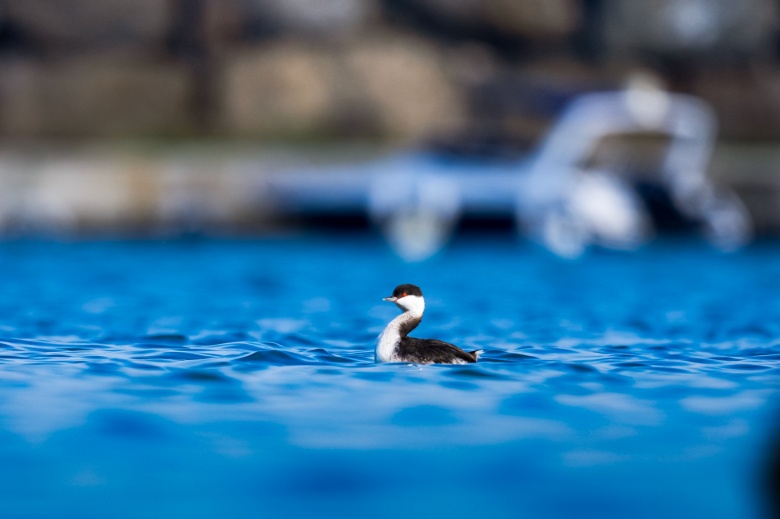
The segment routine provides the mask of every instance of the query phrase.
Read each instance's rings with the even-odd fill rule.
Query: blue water
[[[762,243],[733,255],[721,255],[694,241],[660,242],[633,254],[595,252],[576,262],[561,261],[530,245],[503,239],[462,238],[427,264],[407,265],[395,258],[380,241],[365,235],[234,241],[60,243],[14,242],[0,245],[0,518],[421,517],[751,518],[764,516],[762,476],[777,423],[780,362],[780,243]],[[427,312],[416,336],[437,338],[486,352],[478,364],[465,366],[374,365],[373,339],[398,310],[380,299],[404,282],[418,283],[426,294]]]

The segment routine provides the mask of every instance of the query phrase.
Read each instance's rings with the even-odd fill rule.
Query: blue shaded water
[[[563,262],[527,244],[463,238],[439,257],[420,265],[404,265],[373,237],[340,237],[236,242],[0,243],[0,516],[5,518],[420,517],[762,518],[762,475],[776,423],[780,362],[780,243],[763,243],[735,255],[722,255],[694,242],[665,242],[631,255],[596,252],[577,262]],[[421,285],[427,297],[427,314],[415,336],[437,338],[486,352],[478,365],[462,366],[374,365],[373,339],[398,310],[380,299],[404,281]]]

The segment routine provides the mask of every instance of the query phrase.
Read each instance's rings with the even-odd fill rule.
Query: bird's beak
[[[394,302],[396,302],[398,298],[396,297],[391,297],[393,296],[389,297],[383,298],[383,301]]]

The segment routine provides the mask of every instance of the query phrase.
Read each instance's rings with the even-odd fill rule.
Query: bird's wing
[[[464,351],[455,345],[438,340],[432,339],[425,339],[425,340],[408,337],[401,340],[400,349],[401,356],[412,355],[418,359],[417,362],[424,363],[452,363],[453,359],[456,359],[470,363],[476,362],[476,355]]]

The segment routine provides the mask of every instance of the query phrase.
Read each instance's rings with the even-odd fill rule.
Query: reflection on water
[[[438,260],[411,266],[397,259],[380,243],[364,237],[305,241],[138,243],[8,243],[0,246],[4,290],[0,296],[0,453],[0,505],[13,517],[104,517],[174,516],[205,517],[232,515],[394,517],[400,514],[509,517],[760,517],[759,480],[770,438],[780,364],[777,244],[760,244],[734,255],[720,255],[697,243],[660,244],[633,255],[600,253],[565,263],[533,247],[464,239]],[[403,282],[420,283],[430,304],[418,334],[486,350],[478,364],[465,366],[374,365],[372,340],[395,312],[380,301],[390,286]]]

